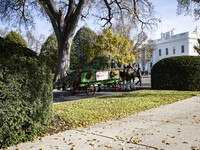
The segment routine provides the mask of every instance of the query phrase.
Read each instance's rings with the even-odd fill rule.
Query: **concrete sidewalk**
[[[61,133],[50,136],[44,137],[39,140],[33,142],[29,142],[21,144],[18,147],[19,150],[38,150],[43,148],[45,150],[54,150],[58,149],[63,150],[69,150],[73,149],[78,150],[105,150],[109,149],[116,150],[138,150],[155,149],[178,150],[183,150],[200,149],[200,95],[188,99],[164,106],[146,111],[117,120],[110,121],[96,124],[92,126],[88,126],[84,128],[80,128],[73,130],[65,131]],[[8,150],[15,150],[18,148],[15,146],[8,148]]]

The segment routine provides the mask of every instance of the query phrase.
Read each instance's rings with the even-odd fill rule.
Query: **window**
[[[173,54],[176,54],[176,47],[173,47]]]
[[[161,49],[159,49],[159,56],[161,56]]]
[[[184,53],[185,52],[184,47],[184,45],[182,45],[181,48],[181,53]]]
[[[168,48],[166,48],[166,55],[168,55]]]

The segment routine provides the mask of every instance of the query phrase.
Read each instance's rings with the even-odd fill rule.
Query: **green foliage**
[[[0,59],[0,120],[0,148],[4,148],[12,145],[30,140],[33,140],[35,136],[41,135],[49,126],[52,122],[53,113],[52,112],[53,97],[52,96],[52,76],[49,68],[45,64],[37,58],[37,54],[31,50],[20,45],[4,39],[0,38],[0,54],[2,59]]]
[[[26,42],[20,34],[13,31],[12,31],[6,35],[5,39],[8,40],[12,41],[12,42],[22,45],[23,47],[27,47],[27,43]]]
[[[114,35],[112,31],[113,30],[108,29],[104,30],[104,31],[103,35],[99,35],[96,42],[91,48],[92,51],[87,55],[96,56],[106,56],[111,58],[109,59],[117,59],[120,64],[125,64],[131,62],[131,63],[135,62],[135,57],[132,53],[133,46],[133,42],[129,39],[126,39],[121,33],[120,35],[118,34]]]
[[[111,64],[109,58],[102,56],[98,56],[96,57],[89,62],[84,68],[85,69],[91,69],[102,70],[106,70],[110,69],[111,65],[110,67]]]
[[[50,35],[42,46],[41,51],[39,56],[44,60],[45,60],[47,64],[51,69],[53,73],[55,73],[57,64],[58,56],[58,45],[57,40],[55,34],[56,33],[54,33]]]
[[[59,89],[58,90],[62,88],[64,90],[66,90],[68,88],[73,87],[73,80],[75,77],[78,71],[76,70],[70,70],[67,75],[66,77],[65,75],[65,77],[58,80],[59,81],[55,83],[53,88],[55,89]]]
[[[199,55],[200,55],[200,39],[197,39],[198,43],[198,46],[194,46],[195,51],[196,50]]]
[[[200,57],[196,56],[180,56],[178,57],[172,57],[164,59],[155,64],[152,69],[152,73],[151,78],[152,88],[156,89],[160,89],[179,90],[190,90],[194,91],[196,90],[200,90]]]
[[[90,60],[94,58],[94,57],[89,54],[90,48],[90,46],[94,44],[96,40],[97,36],[96,33],[89,28],[85,27],[83,27],[79,29],[74,38],[73,41],[72,47],[71,56],[70,62],[71,64],[70,68],[73,69],[80,69],[87,64]]]
[[[24,47],[20,44],[18,44],[9,40],[4,39],[0,37],[0,42],[1,50],[0,48],[1,53],[0,54],[1,57],[0,61],[2,62],[6,61],[12,57],[16,56],[17,57],[21,57],[19,56],[24,57],[22,56],[27,57],[32,57],[36,58],[37,56],[37,54],[33,51],[29,49]]]

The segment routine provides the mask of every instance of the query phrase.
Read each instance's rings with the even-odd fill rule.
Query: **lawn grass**
[[[54,113],[60,117],[64,120],[66,126],[68,126],[68,129],[71,129],[88,125],[92,125],[99,122],[102,122],[114,119],[119,119],[119,118],[153,108],[172,103],[200,94],[200,92],[190,91],[181,91],[161,90],[143,90],[121,94],[110,96],[102,97],[98,97],[94,98],[68,102],[58,104],[54,104]]]

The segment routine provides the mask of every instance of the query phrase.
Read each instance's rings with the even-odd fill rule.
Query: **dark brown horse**
[[[124,90],[131,90],[135,89],[134,81],[135,79],[134,70],[131,68],[127,68],[129,67],[125,68],[120,70],[120,76],[122,79],[122,86]],[[132,79],[132,83],[131,81]]]

